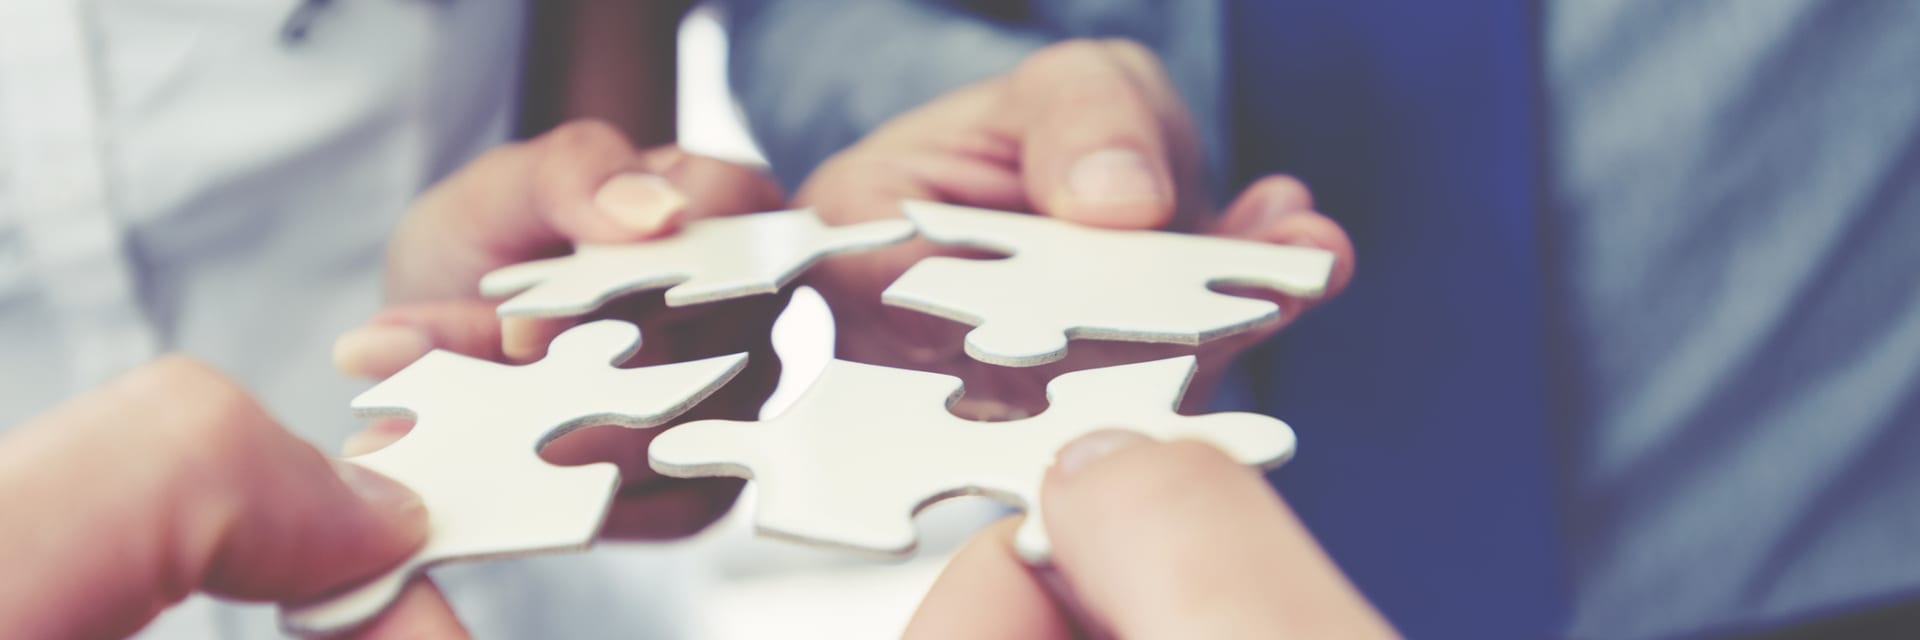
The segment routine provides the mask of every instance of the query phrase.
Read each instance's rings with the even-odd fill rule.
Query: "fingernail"
[[[374,325],[359,328],[342,335],[335,342],[332,355],[336,369],[349,375],[364,377],[383,377],[397,371],[428,353],[433,347],[430,337],[416,328],[398,325]]]
[[[1150,438],[1132,431],[1117,429],[1106,429],[1084,435],[1064,446],[1056,456],[1055,466],[1064,477],[1071,477],[1090,464],[1121,449],[1151,441]]]
[[[1126,149],[1104,149],[1087,154],[1073,164],[1067,177],[1067,186],[1070,194],[1078,203],[1102,205],[1119,203],[1160,202],[1169,200],[1156,177],[1147,158],[1138,152]]]
[[[421,510],[423,506],[422,500],[416,493],[391,478],[349,462],[333,460],[334,468],[346,486],[362,500],[377,510],[395,513]]]
[[[625,173],[614,176],[601,186],[595,196],[595,204],[617,223],[632,230],[645,233],[656,233],[667,227],[686,207],[688,199],[668,181],[657,175],[642,173]]]

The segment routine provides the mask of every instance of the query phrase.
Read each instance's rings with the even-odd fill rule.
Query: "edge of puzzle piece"
[[[416,428],[388,447],[345,460],[383,474],[416,492],[427,509],[429,532],[420,549],[389,571],[316,600],[282,605],[280,620],[283,630],[303,635],[323,635],[351,629],[383,613],[415,577],[442,563],[576,551],[590,547],[611,508],[619,480],[618,468],[608,463],[567,466],[550,465],[538,456],[538,449],[569,431],[596,424],[645,429],[665,424],[699,404],[728,383],[745,367],[746,353],[630,369],[618,366],[641,348],[639,328],[623,321],[603,320],[571,328],[553,340],[546,359],[522,365],[503,365],[438,349],[353,399],[356,416],[416,416]],[[476,496],[477,492],[502,490],[502,483],[512,490],[559,492],[524,517],[499,513],[496,494]],[[498,472],[482,480],[448,470],[447,460],[485,465]],[[525,387],[535,399],[518,399],[501,394],[503,386]],[[496,398],[491,405],[467,397]]]
[[[1333,268],[1334,255],[1321,250],[1167,232],[1098,229],[1052,219],[1007,212],[921,201],[904,201],[901,208],[926,239],[941,244],[979,248],[1009,255],[1001,260],[973,260],[949,257],[929,257],[909,268],[882,293],[883,303],[972,326],[962,345],[974,360],[1001,366],[1029,368],[1066,358],[1071,340],[1100,340],[1197,346],[1219,338],[1254,330],[1281,320],[1279,306],[1267,300],[1215,291],[1213,285],[1260,288],[1297,296],[1321,296]],[[1125,313],[1137,318],[1107,324],[1069,317],[1050,322],[1032,317],[992,312],[968,287],[994,286],[981,280],[994,270],[1032,269],[1044,273],[1069,267],[1049,268],[1048,262],[1060,260],[1049,252],[1074,241],[1109,244],[1142,242],[1206,248],[1242,267],[1219,269],[1224,274],[1201,279],[1194,285],[1207,291],[1141,320],[1139,309]],[[1186,277],[1172,273],[1159,286],[1184,286]],[[998,283],[1027,281],[1001,276]],[[1158,322],[1161,329],[1142,326]]]
[[[666,305],[677,307],[777,292],[823,258],[836,254],[873,249],[903,242],[915,236],[915,225],[904,219],[889,219],[834,226],[825,225],[812,209],[794,209],[692,221],[673,235],[629,244],[580,244],[573,254],[502,267],[481,277],[480,292],[488,297],[513,295],[496,309],[500,316],[572,316],[588,313],[619,296],[664,288]]]
[[[658,473],[678,477],[747,477],[759,486],[760,500],[753,515],[756,531],[764,536],[816,546],[898,556],[910,555],[918,545],[914,517],[928,506],[952,497],[977,494],[1026,511],[1029,523],[1016,536],[1016,547],[1025,561],[1039,566],[1048,563],[1051,551],[1039,522],[1041,482],[1058,449],[1081,435],[1120,424],[1158,440],[1197,439],[1219,447],[1239,463],[1271,468],[1291,459],[1297,442],[1286,422],[1261,414],[1227,412],[1184,417],[1176,410],[1197,367],[1194,356],[1179,357],[1065,373],[1046,385],[1050,407],[1033,417],[1009,422],[977,422],[953,416],[950,407],[964,392],[961,379],[947,375],[836,360],[787,412],[759,422],[709,420],[686,423],[661,434],[650,447],[649,462]],[[833,456],[891,456],[879,464]],[[873,472],[889,468],[915,478]]]

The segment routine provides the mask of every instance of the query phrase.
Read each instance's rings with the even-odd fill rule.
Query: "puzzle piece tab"
[[[834,227],[825,226],[811,210],[803,209],[707,219],[692,222],[673,235],[651,241],[616,245],[582,244],[571,255],[508,266],[485,275],[480,284],[482,295],[495,296],[519,293],[498,307],[501,316],[571,316],[584,314],[622,294],[664,288],[666,305],[681,306],[776,292],[815,262],[831,254],[879,247],[907,240],[913,235],[913,226],[905,220],[886,220]]]
[[[1248,412],[1185,416],[1174,413],[1196,366],[1191,356],[1068,373],[1048,384],[1049,408],[1035,417],[1009,422],[975,422],[955,417],[947,409],[960,395],[962,381],[951,376],[835,360],[787,413],[759,423],[714,420],[686,423],[663,433],[650,444],[650,465],[663,474],[685,477],[724,476],[751,478],[758,490],[757,528],[763,533],[810,543],[900,555],[911,553],[917,542],[912,516],[930,503],[960,495],[982,495],[1025,508],[1029,514],[1016,539],[1020,554],[1034,564],[1046,564],[1051,553],[1038,513],[1040,484],[1058,449],[1082,435],[1118,425],[1158,439],[1196,439],[1215,445],[1243,464],[1275,466],[1292,457],[1296,436],[1284,421]]]
[[[1016,367],[1035,366],[1064,358],[1071,338],[1197,345],[1216,338],[1251,330],[1280,320],[1278,306],[1268,301],[1222,294],[1207,288],[1215,284],[1260,287],[1295,296],[1319,296],[1325,289],[1335,258],[1329,251],[1166,232],[1097,229],[1050,218],[926,202],[906,202],[902,207],[924,237],[942,244],[961,245],[1011,254],[1009,258],[984,261],[935,256],[918,262],[883,292],[883,302],[976,326],[965,339],[965,352],[984,363]]]
[[[422,498],[429,517],[428,541],[410,559],[386,574],[330,598],[283,609],[282,625],[289,630],[305,634],[337,632],[361,623],[383,611],[416,573],[443,561],[586,548],[600,529],[619,479],[616,466],[606,463],[561,468],[542,461],[537,452],[544,444],[574,429],[610,423],[633,428],[658,426],[688,410],[729,381],[744,366],[746,355],[738,354],[684,363],[627,369],[614,368],[639,350],[639,330],[624,322],[602,321],[574,327],[553,340],[547,358],[524,366],[503,365],[443,351],[432,352],[355,399],[352,406],[362,416],[416,415],[414,430],[389,447],[348,460],[381,473],[412,489]]]

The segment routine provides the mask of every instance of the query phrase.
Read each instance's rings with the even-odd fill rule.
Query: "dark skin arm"
[[[681,19],[692,6],[692,0],[550,0],[529,5],[529,44],[523,79],[520,130],[523,135],[539,134],[566,120],[593,119],[612,124],[638,146],[650,146],[674,141],[677,30]]]

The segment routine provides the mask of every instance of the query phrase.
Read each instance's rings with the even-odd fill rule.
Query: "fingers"
[[[565,252],[572,242],[613,243],[638,241],[671,233],[692,216],[719,215],[778,208],[781,200],[779,188],[759,171],[665,147],[639,152],[612,125],[585,120],[566,123],[531,141],[501,146],[486,153],[423,193],[408,212],[389,249],[388,297],[401,302],[473,296],[475,283],[488,271],[506,265]]]
[[[1045,588],[1013,551],[1013,535],[1022,519],[1015,517],[999,521],[974,536],[947,564],[911,619],[903,637],[918,640],[990,638],[1013,640],[1068,639],[1076,636]]]
[[[348,636],[359,640],[403,640],[430,639],[461,640],[471,637],[429,578],[421,577],[410,584],[390,607],[376,619],[351,632]]]
[[[1339,224],[1314,210],[1313,199],[1305,184],[1290,176],[1274,175],[1262,178],[1246,188],[1225,213],[1215,231],[1218,235],[1271,243],[1316,248],[1335,254],[1335,263],[1325,292],[1311,303],[1331,299],[1346,287],[1355,272],[1356,259],[1353,243]]]
[[[578,120],[558,126],[527,144],[533,159],[531,194],[536,211],[561,238],[582,242],[624,242],[658,236],[672,231],[679,225],[687,200],[665,177],[647,171],[639,153],[615,127],[600,121]]]
[[[1042,496],[1055,565],[1092,616],[1122,637],[1393,638],[1393,631],[1364,600],[1255,471],[1196,441],[1159,443],[1130,432],[1104,430],[1064,447],[1044,482]]]
[[[0,561],[14,578],[0,582],[0,627],[28,631],[26,638],[127,635],[160,610],[196,590],[239,599],[289,601],[307,599],[374,574],[402,560],[424,541],[427,520],[419,498],[401,485],[362,468],[330,460],[277,425],[243,391],[212,370],[184,358],[167,357],[38,418],[0,442],[0,538]]]
[[[1191,126],[1180,109],[1162,106],[1180,102],[1151,56],[1139,54],[1131,42],[1082,40],[1055,45],[1034,54],[1007,78],[1009,125],[1022,141],[1021,165],[1028,194],[1048,214],[1088,225],[1121,228],[1158,228],[1166,226],[1176,214],[1179,190],[1200,186],[1177,184],[1177,177],[1189,172],[1174,163],[1197,158]]]
[[[833,157],[821,165],[797,193],[795,205],[815,208],[831,224],[850,224],[901,215],[900,202],[907,199],[941,200],[938,175],[918,171],[914,162],[904,160],[920,157],[918,153],[888,154],[856,148]],[[836,313],[836,320],[855,320],[849,315],[880,312],[883,307],[870,301],[878,299],[878,293],[918,260],[937,251],[937,247],[926,239],[917,237],[907,242],[878,250],[830,256],[804,274],[802,282],[816,287]]]
[[[500,146],[483,154],[426,191],[413,203],[389,247],[388,296],[401,301],[470,296],[479,277],[493,268],[563,251],[568,241],[617,242],[656,236],[672,221],[679,195],[639,175],[646,173],[640,156],[617,130],[601,122],[581,121],[561,126],[531,141]],[[596,195],[612,177],[637,174],[616,182],[603,203]]]
[[[1297,638],[1392,638],[1395,633],[1350,585],[1258,475],[1209,446],[1193,442],[1158,443],[1132,432],[1103,430],[1063,447],[1043,486],[1044,515],[1054,551],[1054,569],[1030,570],[1013,551],[1012,538],[1018,519],[1005,520],[975,536],[949,563],[910,622],[906,636],[917,639],[954,637],[1071,638],[1094,632],[1118,637]],[[1052,570],[1065,584],[1050,588],[1041,575]]]
[[[478,300],[451,300],[398,305],[379,312],[364,325],[340,336],[332,347],[335,368],[346,375],[376,380],[388,377],[434,349],[443,349],[482,359],[504,360],[506,356],[502,338],[502,324],[490,302]]]
[[[651,166],[685,196],[686,220],[692,220],[782,209],[786,203],[785,194],[778,184],[756,169],[713,158],[685,153],[673,146],[647,152]]]

